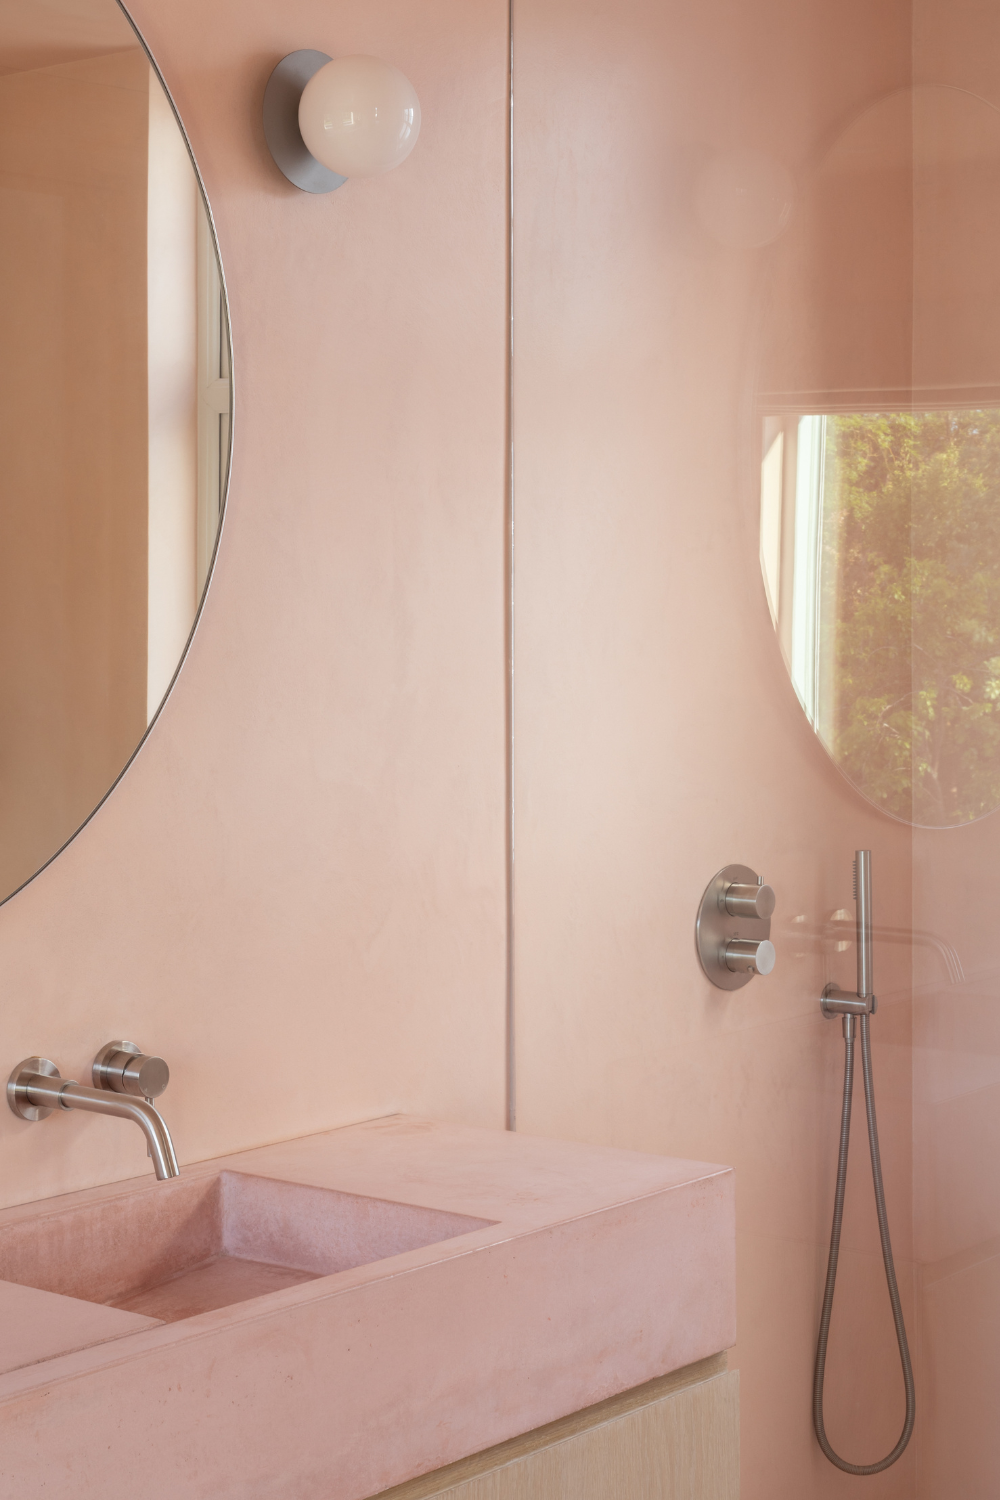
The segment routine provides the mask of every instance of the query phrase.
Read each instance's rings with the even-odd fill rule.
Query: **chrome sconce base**
[[[775,905],[774,891],[749,867],[733,864],[718,871],[704,892],[696,921],[696,941],[701,967],[714,986],[726,990],[742,988],[757,974],[769,974],[774,967],[775,951],[770,939],[770,921]]]
[[[283,174],[294,186],[312,194],[326,194],[342,186],[347,179],[326,167],[311,154],[302,137],[298,122],[299,101],[306,84],[331,58],[323,52],[310,49],[300,49],[285,56],[272,71],[266,87],[263,104],[263,125],[266,142],[275,162]]]

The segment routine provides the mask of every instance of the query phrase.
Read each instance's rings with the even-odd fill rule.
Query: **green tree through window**
[[[969,822],[1000,806],[1000,410],[836,415],[827,419],[821,542],[821,653],[835,669],[824,674],[832,699],[828,721],[832,755],[852,782],[877,805],[897,817],[923,825],[944,826]]]

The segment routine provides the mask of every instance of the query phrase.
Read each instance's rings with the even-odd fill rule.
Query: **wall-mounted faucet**
[[[169,1130],[152,1101],[167,1085],[170,1070],[161,1058],[146,1056],[131,1042],[116,1041],[99,1050],[92,1066],[93,1087],[84,1086],[71,1079],[63,1079],[54,1063],[43,1057],[29,1057],[17,1065],[7,1081],[7,1098],[10,1109],[23,1120],[34,1121],[43,1119],[58,1109],[77,1109],[131,1120],[143,1130],[157,1179],[164,1180],[179,1176],[179,1168]]]

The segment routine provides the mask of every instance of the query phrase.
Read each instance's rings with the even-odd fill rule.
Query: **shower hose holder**
[[[831,983],[826,985],[822,993],[820,1003],[824,1016],[828,1019],[833,1019],[837,1016],[856,1016],[873,1014],[877,1011],[878,1001],[874,993],[866,997],[859,996],[856,992],[844,990]]]

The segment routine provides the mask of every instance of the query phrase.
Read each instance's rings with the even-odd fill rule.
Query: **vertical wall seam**
[[[506,1085],[506,1129],[516,1130],[516,1082],[514,936],[514,405],[514,34],[514,0],[508,0],[508,83],[507,278],[508,326],[506,412],[507,465],[505,507],[505,638],[506,908],[506,1005],[505,1009]]]

